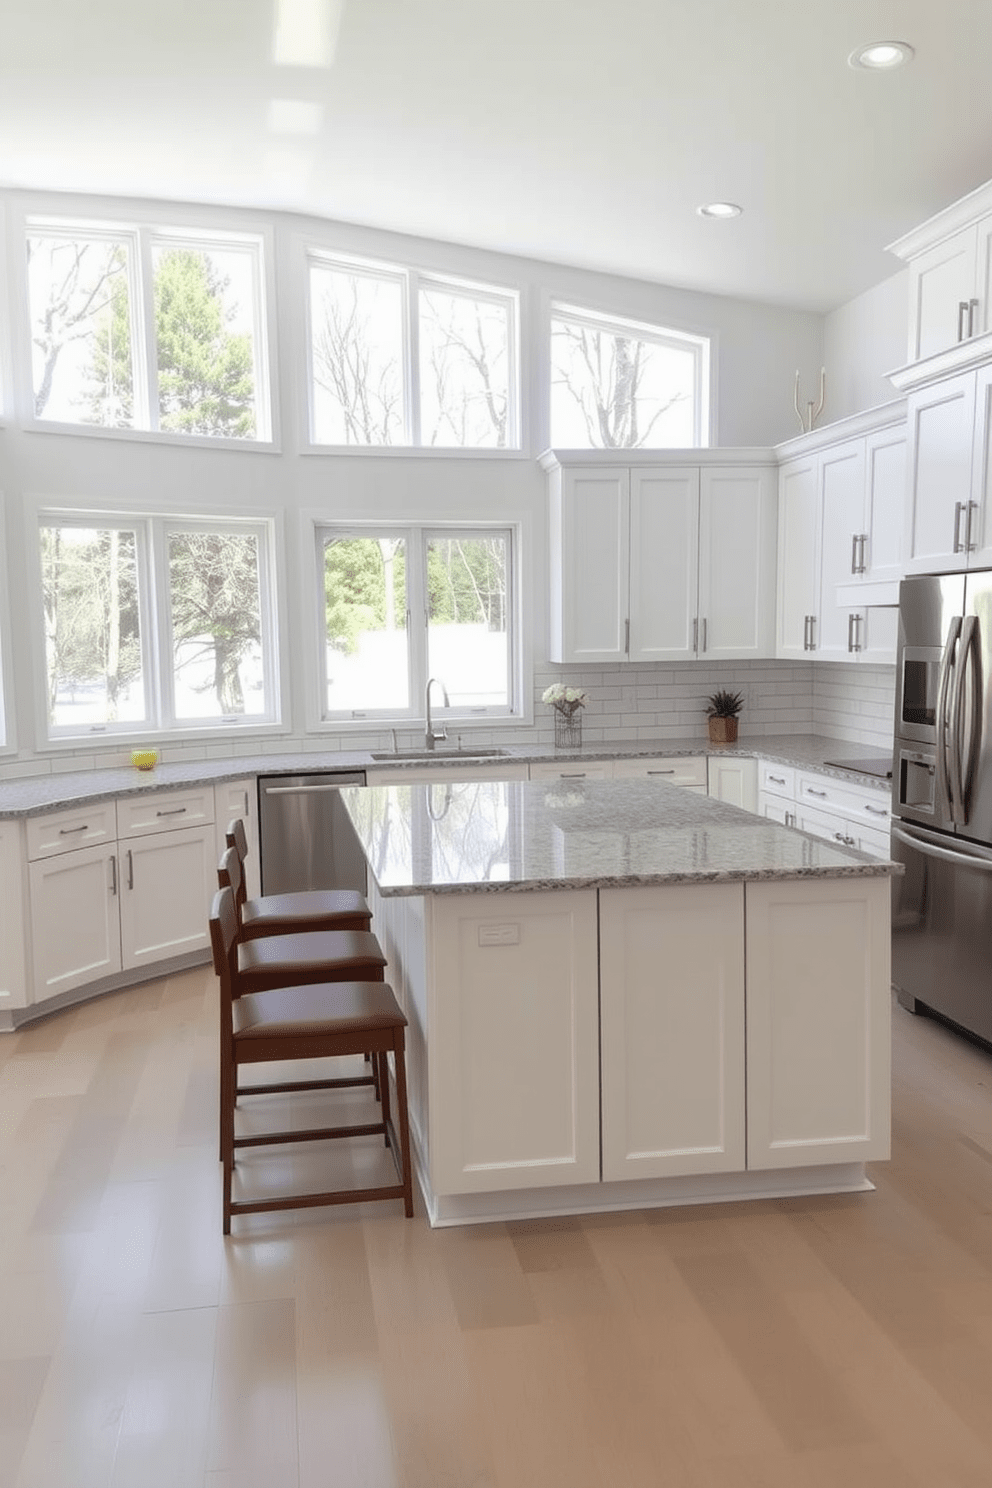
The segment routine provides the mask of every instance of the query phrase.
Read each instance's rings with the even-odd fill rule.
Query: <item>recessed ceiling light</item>
[[[709,218],[722,219],[736,218],[742,214],[742,207],[736,204],[728,202],[713,202],[697,208],[698,215]]]
[[[901,66],[913,59],[914,48],[906,42],[889,40],[871,43],[856,49],[848,58],[849,65],[853,68],[872,70],[890,70]]]

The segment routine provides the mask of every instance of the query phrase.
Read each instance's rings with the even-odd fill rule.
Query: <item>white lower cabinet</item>
[[[217,844],[212,788],[195,792],[165,792],[119,801],[116,815],[113,802],[32,818],[27,824],[32,1002],[37,1003],[112,976],[209,948],[208,911],[216,881]],[[191,817],[198,825],[178,825]]]
[[[120,932],[123,970],[135,968],[209,947],[207,911],[216,887],[216,840],[213,825],[163,832],[120,845]]]
[[[746,898],[747,990],[747,1134],[749,1168],[786,1168],[881,1159],[889,1155],[890,1052],[888,987],[890,982],[889,879],[883,877],[808,881],[770,881],[748,884]]]
[[[599,1126],[597,900],[596,890],[519,894],[436,895],[427,901],[432,956],[428,963],[431,1032],[429,1114],[430,1181],[435,1193],[457,1194],[597,1182],[600,1175]]]
[[[27,896],[22,824],[15,821],[0,821],[0,1016],[23,1006],[27,999],[28,980],[24,949],[24,920]]]
[[[31,917],[31,948],[33,971],[33,1001],[37,1003],[122,970],[119,899],[119,875],[115,842],[70,851],[35,860],[29,866]]]
[[[248,848],[248,858],[246,866],[246,891],[249,898],[260,895],[260,858],[257,814],[257,783],[254,777],[219,783],[214,787],[216,835],[216,854],[218,862],[226,847],[226,833],[229,823],[236,818],[241,818],[245,825]]]
[[[708,759],[708,794],[712,797],[740,807],[753,813],[757,811],[758,801],[758,768],[756,759],[744,757],[724,758],[711,755]]]
[[[546,763],[532,763],[529,767],[529,778],[533,781],[581,781],[614,778],[614,764],[609,761],[573,762],[557,761]]]
[[[744,885],[648,887],[600,891],[600,958],[602,1117],[602,1178],[606,1180],[739,1171],[745,1167],[744,968]]]
[[[641,780],[651,783],[675,785],[699,794],[705,794],[707,789],[707,763],[705,755],[616,760],[613,768],[614,778],[618,780]]]

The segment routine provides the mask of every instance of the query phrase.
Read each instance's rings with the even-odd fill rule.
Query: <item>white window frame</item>
[[[343,253],[309,241],[303,245],[304,272],[307,409],[305,444],[307,451],[370,456],[422,455],[451,458],[501,458],[522,456],[522,416],[520,291],[514,288]],[[401,337],[405,443],[386,445],[336,444],[315,440],[315,383],[313,361],[313,298],[311,292],[311,268],[315,265],[401,284]],[[485,446],[427,445],[422,444],[420,380],[420,289],[433,289],[502,306],[506,310],[508,334],[507,359],[508,390],[507,443],[504,447]]]
[[[8,596],[10,587],[9,552],[6,541],[5,510],[5,498],[0,491],[0,575],[3,579],[0,589],[0,755],[14,753],[16,746],[13,703],[13,676],[11,646],[10,610]]]
[[[432,708],[438,717],[467,729],[528,721],[529,690],[524,684],[526,642],[521,603],[521,532],[519,524],[511,521],[475,522],[389,522],[343,523],[315,516],[311,518],[315,588],[315,624],[311,630],[316,656],[315,668],[318,708],[309,721],[312,730],[334,732],[363,731],[386,723],[409,729],[426,724],[425,694],[428,677],[428,611],[425,579],[427,542],[435,538],[503,536],[507,544],[507,600],[508,704],[496,707],[441,708],[435,703]],[[330,710],[327,703],[325,590],[324,585],[324,548],[327,541],[338,539],[377,539],[384,536],[402,537],[406,544],[406,582],[409,703],[406,709]]]
[[[274,322],[274,234],[271,227],[231,228],[198,221],[177,225],[150,220],[124,220],[38,211],[27,207],[11,225],[11,240],[20,244],[17,304],[18,344],[16,351],[19,421],[28,430],[93,437],[161,442],[231,450],[270,450],[278,448],[273,374]],[[134,425],[121,429],[35,416],[31,329],[32,323],[26,256],[27,237],[36,235],[74,240],[126,240],[129,245],[129,282],[134,393]],[[256,438],[240,438],[166,431],[159,427],[152,248],[161,244],[201,251],[232,249],[248,253],[252,268],[253,356]]]
[[[109,505],[89,509],[44,503],[36,505],[28,525],[28,573],[32,626],[32,652],[36,699],[36,735],[39,750],[147,740],[150,736],[178,740],[241,737],[285,731],[284,661],[282,656],[284,627],[277,580],[280,568],[277,522],[273,516],[258,515],[242,520],[221,514],[145,511]],[[147,716],[143,722],[127,721],[73,728],[51,724],[47,709],[47,661],[41,569],[40,530],[47,525],[121,529],[136,533],[142,660]],[[169,605],[168,536],[172,530],[255,535],[258,545],[263,670],[267,711],[263,714],[225,718],[179,719],[175,716],[171,618]]]
[[[549,304],[545,355],[548,369],[547,413],[550,443],[555,443],[551,428],[552,342],[554,321],[559,320],[612,336],[626,337],[673,349],[692,352],[694,361],[693,386],[693,448],[708,448],[712,438],[711,407],[711,380],[714,354],[712,335],[644,322],[551,298]],[[647,444],[636,447],[643,450],[671,448],[672,446]],[[581,446],[596,449],[600,446]]]

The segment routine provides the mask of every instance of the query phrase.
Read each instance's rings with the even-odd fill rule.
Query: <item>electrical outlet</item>
[[[518,945],[520,938],[520,926],[515,923],[504,923],[502,924],[481,924],[478,929],[478,943],[480,947]]]

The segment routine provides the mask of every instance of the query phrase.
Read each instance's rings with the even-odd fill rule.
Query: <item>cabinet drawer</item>
[[[779,796],[791,801],[795,799],[795,787],[796,773],[794,768],[765,761],[759,761],[759,790],[769,795]]]
[[[166,831],[212,823],[214,819],[214,794],[211,786],[191,790],[160,792],[151,795],[122,798],[117,803],[117,835],[120,840]]]
[[[614,777],[614,765],[609,761],[594,761],[586,763],[579,761],[572,763],[563,761],[548,764],[538,763],[530,765],[530,779],[535,781],[558,780],[584,780],[609,779]]]
[[[827,776],[805,773],[800,775],[797,784],[796,799],[818,809],[838,812],[850,819],[884,831],[889,824],[890,802],[887,793],[842,784]]]
[[[688,787],[707,787],[707,757],[704,755],[617,761],[614,767],[614,778],[621,779],[653,780]]]
[[[843,817],[837,814],[801,804],[796,807],[795,827],[837,845],[858,848],[858,829]]]
[[[28,858],[33,861],[85,847],[97,846],[116,839],[116,819],[114,801],[98,803],[27,819]]]

